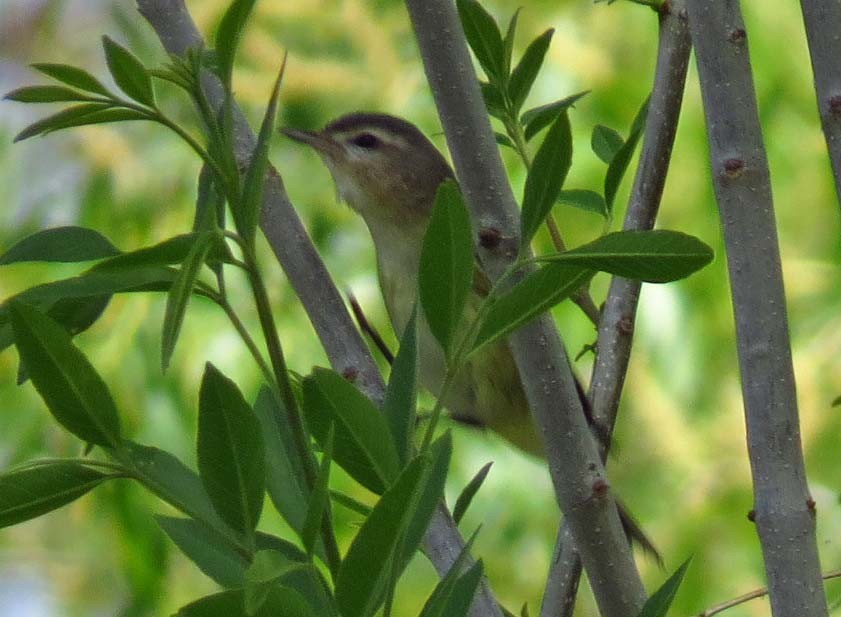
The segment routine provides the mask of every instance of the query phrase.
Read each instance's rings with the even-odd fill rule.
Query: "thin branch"
[[[378,331],[368,320],[362,308],[357,299],[352,292],[348,291],[347,295],[351,310],[361,331],[368,336],[390,366],[394,360],[394,355]]]
[[[823,0],[801,0],[801,5],[810,53],[819,112],[830,157],[838,199],[841,203],[841,66],[838,61],[841,56],[841,39],[838,34],[841,29],[841,2]]]
[[[602,615],[606,617],[627,617],[638,613],[646,597],[630,548],[625,538],[596,444],[588,427],[565,350],[551,316],[546,315],[511,335],[509,342],[533,415],[543,436],[549,469],[560,505],[571,526],[571,532],[579,548]],[[477,230],[494,230],[501,242],[477,247],[484,269],[493,280],[498,279],[517,256],[519,242],[518,210],[495,141],[454,4],[451,0],[407,0],[407,6],[459,180]]]
[[[760,588],[747,593],[709,608],[699,614],[698,617],[712,617],[728,609],[751,600],[762,597],[768,594],[768,588]],[[822,575],[823,580],[830,580],[836,578],[841,578],[841,570],[837,570]]]
[[[377,404],[382,404],[385,388],[381,374],[345,307],[341,297],[286,194],[281,178],[274,168],[270,168],[265,185],[261,228],[309,316],[334,369],[340,373],[357,375],[355,385]],[[205,44],[182,0],[137,0],[138,10],[150,24],[168,52],[183,56],[188,49],[201,47]],[[439,572],[447,572],[465,545],[447,509],[440,507],[425,535],[425,551]],[[249,160],[256,141],[240,110],[235,108],[235,145],[240,161]],[[499,615],[499,608],[488,587],[484,582],[473,604],[472,616]],[[216,109],[222,104],[224,97],[219,81],[207,75],[203,83],[208,102]]]
[[[687,0],[692,41],[695,49],[709,140],[713,182],[722,222],[730,279],[755,502],[755,521],[762,548],[769,585],[772,613],[776,616],[823,617],[827,615],[815,534],[815,509],[806,482],[780,256],[767,159],[760,127],[746,34],[738,0]]]
[[[681,107],[691,46],[683,0],[674,0],[659,13],[659,37],[657,62],[647,118],[643,146],[624,222],[624,230],[644,230],[653,228],[664,188]],[[599,325],[597,354],[590,385],[589,397],[594,422],[607,436],[603,455],[605,459],[616,418],[632,347],[634,324],[641,285],[639,281],[613,277]],[[559,533],[554,556],[544,595],[541,617],[572,616],[581,568],[580,561],[564,525]]]

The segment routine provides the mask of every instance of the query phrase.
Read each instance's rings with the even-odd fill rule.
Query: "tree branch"
[[[659,37],[657,62],[647,118],[643,146],[623,226],[624,230],[645,230],[653,228],[666,180],[682,102],[691,45],[683,0],[675,0],[664,6],[659,15]],[[599,328],[596,358],[589,393],[594,421],[609,437],[613,432],[632,347],[634,326],[641,285],[639,281],[613,277],[602,313]],[[568,616],[572,614],[582,564],[564,526],[559,534],[543,600],[541,617]],[[602,455],[606,461],[607,448]]]
[[[606,617],[637,615],[646,598],[629,546],[623,532],[597,447],[585,419],[565,350],[550,316],[546,315],[512,334],[509,341],[533,415],[543,435],[547,459],[556,494],[581,554],[602,615]],[[476,228],[482,230],[494,229],[501,241],[497,246],[477,247],[484,267],[491,278],[497,279],[516,257],[519,240],[519,219],[516,204],[502,164],[455,7],[451,0],[407,0],[407,5],[458,177]]]
[[[841,57],[841,40],[838,35],[841,25],[841,3],[823,0],[801,0],[801,5],[810,53],[819,112],[832,166],[837,196],[841,203],[841,67],[838,62]]]
[[[826,617],[827,613],[815,537],[815,513],[806,482],[782,276],[768,165],[760,128],[744,23],[737,0],[687,0],[692,39],[696,54],[709,140],[713,181],[723,227],[730,278],[755,501],[755,520],[763,552],[774,616]]]
[[[341,297],[289,199],[278,172],[272,166],[266,178],[261,223],[261,228],[303,305],[335,370],[343,374],[356,374],[356,386],[379,405],[383,401],[385,388],[380,372],[354,324]],[[201,47],[205,44],[182,0],[137,0],[138,10],[154,29],[165,49],[170,53],[183,56],[188,49]],[[465,545],[448,511],[442,507],[436,513],[425,537],[424,546],[426,552],[438,572],[447,572]],[[238,107],[234,106],[236,154],[240,162],[249,161],[256,142],[254,135]],[[473,604],[471,616],[500,616],[499,608],[487,585],[483,583]],[[223,103],[224,95],[220,81],[206,74],[203,84],[209,103],[217,109]]]

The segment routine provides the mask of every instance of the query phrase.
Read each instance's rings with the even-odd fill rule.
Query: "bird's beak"
[[[320,153],[328,156],[334,159],[338,158],[342,152],[342,148],[333,138],[320,132],[295,129],[291,128],[284,128],[280,131],[288,137],[299,142],[310,146]]]

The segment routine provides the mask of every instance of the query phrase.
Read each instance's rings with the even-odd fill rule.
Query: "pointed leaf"
[[[200,271],[206,260],[211,247],[216,238],[216,234],[209,232],[198,234],[195,240],[168,292],[162,332],[161,357],[162,372],[166,372],[185,316],[188,303],[193,293],[194,286]]]
[[[502,120],[508,115],[505,109],[505,103],[502,94],[497,86],[493,84],[485,82],[480,82],[480,87],[487,111],[492,116]]]
[[[321,617],[338,617],[338,612],[328,588],[321,575],[312,563],[295,559],[290,559],[288,555],[272,550],[261,550],[256,554],[252,563],[246,572],[245,605],[247,614],[265,614],[267,607],[274,607],[272,615],[285,616],[289,613],[284,609],[278,608],[272,598],[273,593],[280,587],[294,590],[305,602],[314,615]]]
[[[56,322],[35,308],[19,301],[13,301],[9,308],[16,345],[31,380],[56,420],[72,433],[86,442],[107,447],[116,447],[120,441],[120,430],[117,410],[106,385],[84,355],[73,345],[70,335]]]
[[[409,460],[412,450],[412,436],[414,431],[416,418],[418,358],[417,341],[417,308],[415,308],[403,334],[398,352],[394,360],[383,406],[383,413],[389,425],[396,447],[399,463],[401,467]]]
[[[450,595],[442,608],[441,617],[467,617],[477,589],[481,580],[483,572],[483,564],[481,560],[478,560],[461,576],[457,580]]]
[[[591,138],[591,147],[594,153],[608,165],[626,142],[617,131],[604,125],[596,125],[593,130]]]
[[[241,588],[221,592],[206,596],[192,602],[180,608],[175,617],[246,617],[244,605],[244,592]]]
[[[628,139],[612,158],[608,166],[604,183],[604,195],[608,210],[612,211],[614,200],[620,184],[633,156],[636,146],[643,134],[648,108],[649,98],[645,99],[635,118]]]
[[[95,230],[74,226],[66,226],[39,231],[21,240],[0,256],[0,265],[4,265],[22,262],[78,262],[115,256],[121,252],[104,236]]]
[[[83,69],[68,65],[63,64],[43,63],[37,63],[31,65],[34,69],[67,85],[89,92],[106,96],[110,98],[111,94],[99,80]]]
[[[26,103],[44,103],[63,102],[82,101],[91,100],[89,96],[66,87],[60,86],[32,86],[16,89],[6,94],[3,98],[12,101]]]
[[[446,610],[453,595],[458,581],[461,577],[464,566],[470,556],[470,550],[479,530],[478,529],[471,536],[446,574],[438,583],[422,609],[420,617],[450,617],[451,613]]]
[[[259,422],[235,384],[212,365],[207,363],[200,391],[197,455],[200,476],[210,498],[219,515],[234,529],[247,538],[251,537],[259,519],[262,508],[265,483],[265,462]]]
[[[274,395],[268,387],[263,386],[253,407],[261,425],[266,457],[267,491],[275,507],[296,533],[301,534],[306,516],[310,495],[302,463],[295,447],[282,402]]]
[[[119,476],[107,473],[73,462],[68,461],[45,464],[7,472],[0,475],[0,528],[17,524],[40,516],[74,501],[104,481]]]
[[[593,275],[594,271],[559,263],[552,263],[533,272],[494,302],[482,324],[470,354],[472,354],[482,347],[506,335],[529,322],[565,299],[586,283]]]
[[[214,41],[214,45],[220,77],[227,90],[231,91],[231,79],[235,55],[246,23],[253,8],[256,0],[234,0],[221,19]]]
[[[494,462],[489,462],[482,467],[465,487],[457,499],[452,513],[454,521],[458,524],[469,507],[473,498],[485,480]]]
[[[69,127],[81,125],[85,123],[85,119],[98,112],[108,110],[111,106],[106,103],[87,103],[67,108],[63,110],[36,122],[28,126],[15,136],[14,142],[19,142],[34,136]]]
[[[500,31],[494,19],[477,0],[456,0],[457,7],[465,36],[478,61],[491,81],[498,84],[504,82],[505,78],[503,71],[505,51]]]
[[[268,166],[268,152],[271,138],[273,134],[277,110],[280,87],[286,67],[286,56],[285,54],[274,85],[248,169],[246,173],[243,191],[240,233],[248,242],[252,242],[259,220],[263,199],[263,190],[265,177]]]
[[[562,204],[571,206],[586,211],[595,213],[605,218],[608,216],[607,208],[603,197],[598,193],[594,191],[578,189],[561,190],[558,197],[558,202]]]
[[[127,95],[139,103],[153,108],[155,104],[154,91],[150,75],[142,62],[129,51],[106,36],[103,39],[103,45],[109,70],[119,88]]]
[[[233,549],[226,538],[208,526],[191,519],[156,515],[155,519],[168,536],[188,558],[196,564],[201,571],[221,586],[228,588],[240,587],[243,583],[245,571],[248,566],[246,559]]]
[[[470,219],[459,189],[455,182],[448,180],[439,186],[429,224],[425,235],[420,259],[419,276],[420,302],[431,331],[448,355],[452,350],[454,333],[458,330],[466,300],[472,284],[474,261],[472,235]]]
[[[624,231],[607,234],[592,242],[563,253],[554,254],[538,257],[542,261],[548,261],[608,272],[618,276],[656,283],[670,282],[689,276],[712,261],[714,254],[710,247],[695,237],[680,232],[665,230],[648,231]]]
[[[516,148],[513,142],[507,135],[497,132],[494,133],[496,144],[514,149]]]
[[[638,615],[638,617],[665,617],[672,603],[681,584],[686,571],[691,561],[691,556],[675,571],[655,593],[650,596]]]
[[[308,428],[319,443],[324,446],[330,424],[335,425],[334,461],[365,487],[380,495],[396,478],[399,465],[397,452],[385,419],[372,402],[340,375],[327,369],[317,368],[303,382],[304,406]]]
[[[524,132],[526,140],[530,140],[539,132],[544,128],[552,123],[560,113],[566,111],[571,107],[581,98],[590,92],[584,91],[554,102],[534,108],[523,113],[521,117],[521,123],[524,127]]]
[[[312,492],[303,527],[301,533],[301,539],[305,550],[310,558],[314,553],[319,531],[321,527],[325,512],[329,506],[329,488],[330,466],[332,462],[332,453],[335,433],[333,424],[331,423],[327,432],[320,469]]]
[[[504,75],[509,75],[511,71],[511,65],[514,41],[516,32],[516,29],[521,8],[518,8],[512,16],[509,23],[503,42],[504,52]]]
[[[570,123],[566,111],[560,113],[547,133],[541,146],[535,156],[527,176],[524,191],[521,226],[521,247],[527,247],[555,204],[572,162],[572,139]]]
[[[385,492],[355,537],[341,565],[336,582],[336,598],[343,617],[366,617],[373,614],[383,601],[387,582],[392,573],[392,563],[412,514],[431,464],[429,455],[422,455],[411,462],[403,471],[392,486]]]
[[[520,61],[511,74],[508,89],[513,106],[514,113],[518,113],[526,99],[540,70],[553,35],[555,29],[548,29],[531,43],[524,53]]]

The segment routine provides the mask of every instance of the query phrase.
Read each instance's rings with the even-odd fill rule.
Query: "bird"
[[[285,135],[314,149],[329,170],[340,198],[364,220],[374,244],[378,280],[387,313],[398,337],[404,332],[418,300],[418,272],[424,238],[439,186],[447,180],[455,180],[455,174],[443,155],[415,125],[401,118],[383,113],[353,112],[331,121],[321,130],[281,129]],[[533,420],[518,371],[506,342],[501,339],[484,347],[472,355],[459,370],[443,402],[451,418],[462,423],[490,429],[524,452],[542,458],[544,454],[542,438]],[[443,349],[433,334],[421,310],[418,314],[418,378],[421,385],[437,397],[446,373],[446,359]],[[490,283],[477,262],[465,311],[468,318],[475,313],[490,289]],[[620,514],[627,534],[656,555],[655,548],[621,505]],[[585,393],[576,379],[584,410],[590,410]]]

